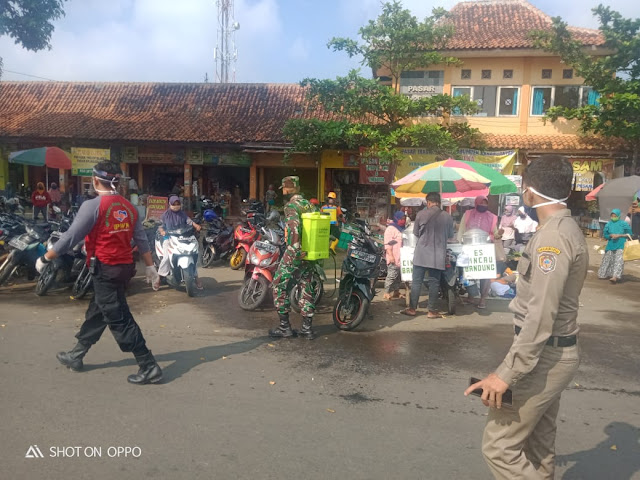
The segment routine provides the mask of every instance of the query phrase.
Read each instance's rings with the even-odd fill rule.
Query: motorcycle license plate
[[[352,250],[350,254],[351,257],[365,261],[369,263],[375,263],[376,257],[376,256],[367,252],[360,250]]]
[[[274,253],[277,249],[274,245],[270,245],[272,244],[265,242],[259,241],[255,243],[257,249],[265,251],[269,253]]]
[[[15,248],[21,251],[25,250],[29,245],[28,243],[24,242],[18,238],[13,238],[9,243],[10,246]]]
[[[214,243],[215,239],[215,237],[206,237],[206,242],[209,243]]]

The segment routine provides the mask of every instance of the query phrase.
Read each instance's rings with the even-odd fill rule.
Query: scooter
[[[196,295],[196,288],[195,281],[197,274],[196,266],[198,257],[198,243],[193,226],[188,225],[178,229],[167,231],[167,238],[163,237],[158,230],[156,236],[155,249],[158,260],[162,261],[164,254],[163,242],[169,242],[168,251],[170,258],[171,272],[166,278],[167,284],[176,289],[184,285],[188,296],[192,297]]]
[[[215,218],[212,222],[209,222],[209,227],[206,234],[203,239],[202,244],[203,248],[202,257],[202,264],[204,268],[211,266],[217,261],[221,259],[227,259],[234,252],[233,229],[227,225],[219,218]]]
[[[251,245],[247,262],[245,266],[245,277],[243,285],[238,295],[239,304],[242,309],[249,311],[254,310],[263,304],[272,290],[273,279],[284,250],[284,244],[283,240],[284,234],[282,230],[268,229],[262,227],[262,238]]]
[[[248,212],[246,220],[237,225],[234,231],[235,251],[230,259],[230,265],[231,269],[236,270],[240,269],[245,264],[251,246],[259,237],[259,232],[258,227],[263,224],[264,216],[256,212]]]
[[[20,235],[11,239],[8,244],[11,250],[4,261],[0,266],[0,285],[6,283],[11,277],[19,275],[21,271],[26,270],[29,280],[35,278],[35,261],[47,251],[44,245],[50,234],[51,226],[48,224],[37,225],[33,224],[25,224],[26,233]]]
[[[78,257],[82,259],[82,266],[72,288],[72,295],[73,299],[81,299],[92,289],[92,279],[89,268],[87,264],[86,257],[87,253],[84,245],[83,244]]]
[[[352,330],[358,327],[365,318],[371,301],[376,294],[374,286],[379,274],[380,265],[384,250],[371,237],[370,231],[364,220],[356,220],[362,228],[360,232],[355,232],[354,237],[350,244],[342,266],[342,272],[337,300],[333,310],[333,322],[339,330]]]
[[[63,281],[67,283],[74,281],[81,271],[83,266],[84,258],[81,253],[84,241],[74,247],[72,251],[57,258],[45,266],[38,279],[35,290],[36,295],[41,296],[46,295],[47,291],[53,286],[58,276],[59,272],[63,272]],[[49,222],[56,227],[51,233],[47,242],[47,250],[53,249],[55,244],[60,238],[63,232],[67,231],[71,225],[73,219],[70,212],[64,215],[59,207],[53,206],[54,212],[61,220]]]

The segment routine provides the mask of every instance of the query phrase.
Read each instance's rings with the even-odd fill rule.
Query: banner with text
[[[403,246],[401,249],[401,280],[404,282],[411,282],[413,273],[413,261],[415,249],[414,247]]]
[[[469,258],[468,266],[464,267],[464,272],[465,278],[472,280],[483,279],[493,279],[497,277],[497,269],[495,249],[495,244],[485,244],[483,245],[463,245],[462,253]]]
[[[363,147],[360,150],[360,165],[359,184],[374,185],[386,185],[390,184],[393,177],[393,173],[395,169],[393,163],[389,161],[382,160],[378,157],[374,155],[367,149]]]
[[[93,168],[96,164],[102,161],[107,161],[111,159],[111,154],[110,149],[80,148],[73,147],[71,148],[72,170],[72,175],[77,176],[91,176]]]
[[[145,220],[154,220],[159,221],[164,213],[168,208],[168,197],[152,196],[147,197],[146,214]]]

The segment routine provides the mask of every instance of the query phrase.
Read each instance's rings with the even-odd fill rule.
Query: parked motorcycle
[[[248,260],[245,266],[245,275],[243,285],[238,295],[239,304],[242,309],[250,311],[260,307],[266,299],[271,297],[273,279],[284,250],[283,233],[282,229],[267,229],[263,227],[261,239],[252,244],[249,253]]]
[[[313,261],[313,273],[311,278],[311,282],[313,294],[313,301],[314,305],[318,305],[324,294],[324,284],[327,280],[326,274],[322,266],[321,261]],[[302,297],[303,291],[300,287],[300,277],[299,272],[296,272],[293,277],[292,281],[294,284],[290,291],[290,302],[293,310],[299,314],[301,311],[300,303]]]
[[[206,234],[203,239],[202,244],[203,249],[202,254],[202,265],[206,268],[213,265],[218,260],[225,260],[234,253],[233,229],[224,223],[220,217],[214,213],[212,216],[205,211],[205,219],[209,225]]]
[[[379,274],[380,265],[384,250],[371,237],[370,230],[364,221],[357,220],[361,227],[361,231],[355,232],[354,237],[348,248],[346,257],[343,262],[338,297],[333,310],[333,322],[339,330],[352,330],[358,327],[365,318],[371,301],[375,295],[374,286]]]
[[[163,242],[169,242],[168,251],[170,258],[171,272],[166,278],[167,284],[174,288],[178,288],[184,285],[188,296],[193,297],[196,293],[196,288],[195,281],[197,274],[196,266],[197,262],[199,245],[195,233],[194,227],[190,225],[174,230],[166,231],[168,238],[164,238],[158,230],[156,236],[155,249],[158,260],[162,261],[164,254]]]
[[[92,279],[87,262],[86,257],[87,253],[84,245],[82,245],[79,256],[82,260],[82,265],[77,277],[72,288],[72,297],[75,299],[82,299],[92,288]]]
[[[74,281],[81,271],[85,258],[81,253],[84,241],[73,247],[71,252],[61,255],[45,266],[39,277],[36,285],[35,292],[38,296],[43,296],[55,283],[60,273],[63,275],[63,282],[68,283]],[[50,222],[55,228],[50,235],[46,245],[47,250],[51,250],[64,232],[68,230],[73,220],[70,210],[64,215],[59,207],[53,206],[55,216],[60,218],[60,221],[52,221]]]
[[[234,270],[240,269],[246,262],[247,257],[252,244],[259,239],[259,229],[264,223],[264,215],[257,212],[247,212],[247,219],[238,224],[234,230],[235,250],[230,259],[230,267]]]
[[[47,251],[44,245],[49,236],[51,228],[49,224],[25,224],[25,233],[11,239],[8,244],[10,251],[6,258],[0,267],[0,285],[2,285],[14,276],[19,276],[21,272],[26,272],[29,279],[35,278],[35,261]]]

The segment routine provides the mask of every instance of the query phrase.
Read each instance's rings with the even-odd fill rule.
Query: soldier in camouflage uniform
[[[315,310],[312,281],[313,271],[313,263],[303,260],[305,253],[301,250],[302,232],[302,214],[315,211],[315,207],[299,193],[299,177],[289,176],[282,179],[282,190],[283,196],[292,195],[290,199],[285,202],[284,214],[285,218],[285,241],[287,246],[273,281],[274,303],[280,318],[279,326],[269,331],[270,336],[276,338],[288,338],[298,334],[310,340],[315,339],[315,334],[312,328],[312,321]],[[300,272],[299,285],[302,292],[301,299],[302,327],[299,333],[292,329],[289,318],[291,308],[290,301],[290,293],[294,285],[292,279],[296,272]]]

